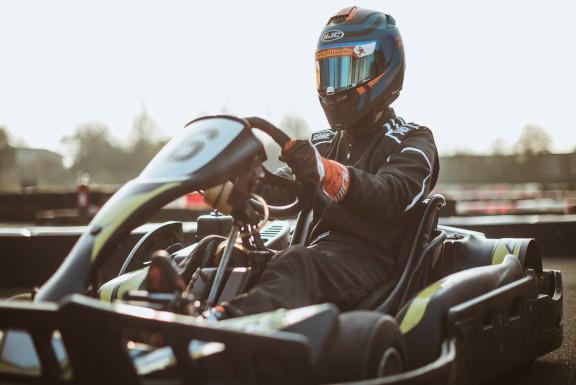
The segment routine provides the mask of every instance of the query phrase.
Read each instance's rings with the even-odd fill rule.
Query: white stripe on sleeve
[[[401,153],[408,151],[412,151],[417,153],[421,155],[425,160],[428,165],[429,169],[430,170],[428,174],[424,179],[422,183],[422,188],[419,193],[415,196],[409,205],[405,208],[404,212],[408,211],[411,208],[418,203],[424,193],[426,188],[426,184],[431,175],[432,170],[432,166],[430,162],[425,153],[421,150],[417,148],[411,147],[406,147],[401,150]]]
[[[324,179],[325,173],[324,167],[322,162],[322,158],[317,149],[314,145],[312,147],[315,153],[316,162],[317,172],[319,176],[319,184],[320,182],[321,184]]]

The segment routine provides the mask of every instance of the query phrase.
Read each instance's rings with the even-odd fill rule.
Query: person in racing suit
[[[429,194],[436,182],[439,170],[437,152],[432,132],[427,128],[396,116],[390,105],[397,97],[402,87],[404,72],[404,54],[400,35],[392,16],[356,7],[350,7],[342,10],[330,19],[320,36],[316,57],[316,69],[319,98],[332,129],[314,133],[310,140],[292,140],[282,148],[282,159],[289,165],[279,173],[293,176],[302,183],[313,186],[312,200],[313,222],[309,245],[288,248],[275,257],[253,289],[212,310],[216,318],[244,315],[282,308],[293,308],[324,302],[334,303],[342,310],[353,309],[372,292],[390,282],[405,227],[403,222],[407,212]],[[263,186],[259,192],[272,204],[285,204],[286,196],[271,186]]]

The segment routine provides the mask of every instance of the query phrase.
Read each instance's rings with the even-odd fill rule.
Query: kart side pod
[[[505,254],[500,263],[471,268],[451,274],[428,286],[402,308],[397,317],[405,339],[409,369],[419,368],[441,358],[446,341],[456,340],[456,384],[473,384],[480,383],[505,371],[529,362],[541,355],[559,347],[562,342],[562,292],[561,275],[559,271],[541,270],[539,274],[533,269],[524,268],[520,258],[512,254]],[[526,239],[524,251],[528,250],[531,241]],[[526,262],[526,253],[522,259]]]

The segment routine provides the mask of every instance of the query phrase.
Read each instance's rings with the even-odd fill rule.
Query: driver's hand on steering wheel
[[[292,170],[297,180],[303,183],[308,183],[321,186],[325,194],[331,199],[337,202],[342,201],[348,192],[350,183],[350,178],[348,169],[343,165],[333,160],[327,159],[321,156],[309,140],[291,140],[283,146],[281,154],[281,159],[285,161]]]

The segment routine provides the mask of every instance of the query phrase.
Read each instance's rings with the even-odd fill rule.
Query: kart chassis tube
[[[223,284],[224,275],[228,267],[230,260],[231,255],[238,235],[238,226],[235,224],[233,224],[228,237],[227,243],[222,256],[220,260],[219,264],[209,295],[206,305],[207,311],[215,305],[222,290]]]

